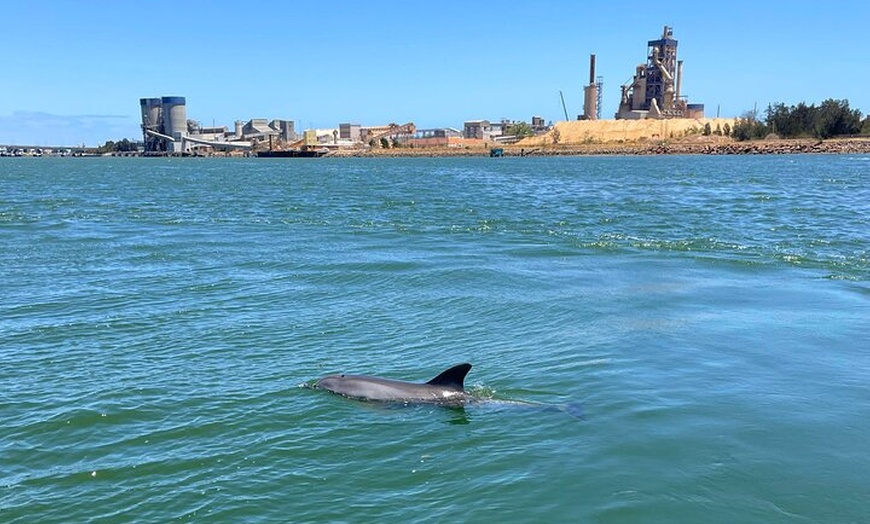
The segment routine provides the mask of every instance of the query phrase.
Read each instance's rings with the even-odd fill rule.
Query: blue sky
[[[870,1],[854,0],[836,2],[792,1],[667,2],[668,12],[657,12],[652,3],[624,0],[619,2],[446,0],[430,1],[237,2],[231,1],[122,2],[105,0],[3,2],[0,36],[0,143],[47,145],[99,144],[109,139],[139,138],[139,97],[186,96],[188,118],[232,127],[233,121],[258,117],[296,120],[297,129],[333,127],[342,121],[373,125],[413,121],[419,127],[460,127],[465,119],[526,120],[537,114],[549,121],[564,119],[559,93],[563,91],[571,119],[582,112],[582,86],[588,79],[588,54],[597,54],[597,74],[605,78],[603,115],[610,119],[617,108],[621,84],[629,81],[637,64],[645,61],[648,40],[659,38],[663,25],[672,25],[685,71],[682,91],[693,102],[706,104],[708,116],[736,117],[757,104],[761,109],[771,102],[817,103],[829,97],[849,99],[851,107],[870,113]]]

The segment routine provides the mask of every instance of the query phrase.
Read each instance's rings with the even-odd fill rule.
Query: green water
[[[870,156],[804,156],[770,157],[411,159],[0,159],[0,522],[760,522],[867,522],[870,488]],[[458,409],[361,403],[302,386],[326,374],[345,372],[424,382],[453,363],[474,363],[466,385],[484,401]]]

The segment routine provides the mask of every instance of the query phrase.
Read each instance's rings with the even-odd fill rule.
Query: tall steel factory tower
[[[702,118],[704,109],[703,104],[688,104],[681,94],[682,72],[682,61],[677,59],[677,41],[673,37],[672,28],[665,26],[660,39],[648,41],[648,54],[646,63],[637,66],[635,75],[630,83],[622,86],[622,96],[616,119],[669,118]]]
[[[677,78],[677,41],[673,39],[673,29],[665,25],[662,37],[658,40],[648,41],[649,52],[646,70],[646,85],[644,103],[647,110],[657,104],[663,110],[672,109],[675,101],[675,82]]]

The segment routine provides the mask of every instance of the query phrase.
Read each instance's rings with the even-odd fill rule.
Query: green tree
[[[506,129],[505,134],[509,136],[514,136],[519,139],[527,137],[534,136],[534,132],[529,124],[525,122],[518,122],[511,125]]]
[[[783,103],[776,103],[774,104],[769,104],[766,111],[766,117],[767,123],[771,128],[773,133],[775,133],[782,137],[793,136],[791,129],[791,123],[789,119],[789,110]]]
[[[710,136],[712,133],[711,126],[709,122],[706,122],[704,126],[702,134],[704,135],[702,136]]]
[[[768,133],[768,126],[758,120],[756,111],[750,111],[745,113],[741,118],[736,121],[731,131],[731,136],[736,140],[741,141],[764,138]]]
[[[766,113],[766,122],[772,132],[782,137],[789,138],[795,138],[805,136],[811,136],[813,133],[813,127],[815,108],[814,106],[808,106],[802,102],[797,105],[789,107],[781,103],[769,104]]]
[[[794,134],[788,136],[800,137],[801,136],[812,136],[815,125],[816,113],[816,109],[814,105],[807,105],[803,101],[792,108],[790,116],[790,124]]]
[[[814,124],[815,134],[818,138],[828,138],[839,135],[851,135],[859,132],[861,128],[860,124],[861,118],[861,114],[859,110],[850,110],[848,100],[842,100],[828,99],[822,102],[818,109]]]
[[[736,121],[732,131],[732,137],[738,141],[744,141],[752,139],[752,131],[753,121],[746,118],[741,118]]]
[[[769,104],[766,113],[766,122],[773,132],[783,137],[790,138],[808,137],[827,138],[837,135],[855,134],[861,130],[861,111],[850,109],[848,100],[827,99],[818,107],[801,102],[793,106],[787,106],[781,103]]]

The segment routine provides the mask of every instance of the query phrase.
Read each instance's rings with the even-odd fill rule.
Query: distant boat
[[[314,158],[323,156],[328,152],[324,150],[304,149],[289,149],[291,150],[275,151],[259,151],[256,153],[257,157],[272,158]]]

